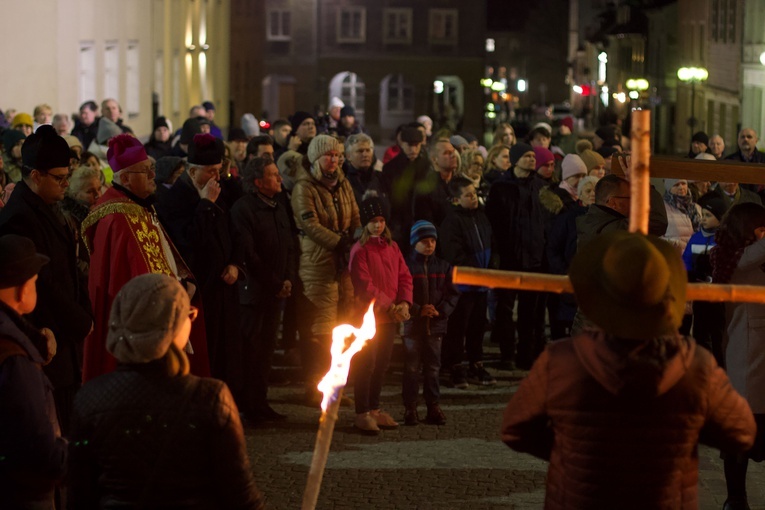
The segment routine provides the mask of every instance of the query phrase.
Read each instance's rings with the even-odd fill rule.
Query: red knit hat
[[[148,159],[147,153],[139,140],[133,136],[128,134],[120,134],[110,139],[108,143],[107,159],[111,168],[115,173],[133,165],[139,163]]]

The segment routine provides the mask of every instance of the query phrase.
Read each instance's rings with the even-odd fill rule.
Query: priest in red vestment
[[[193,305],[200,309],[199,319],[203,319],[201,300],[191,273],[160,224],[152,204],[155,187],[155,169],[139,140],[130,135],[122,134],[110,139],[107,157],[114,174],[113,186],[101,198],[94,209],[83,222],[82,231],[91,259],[88,288],[94,311],[94,330],[85,340],[83,367],[83,382],[116,369],[116,360],[106,349],[105,343],[109,327],[108,321],[113,300],[122,286],[135,276],[147,273],[166,274],[178,278],[190,294]],[[193,325],[187,350],[192,373],[199,376],[210,375],[204,320],[196,320]]]

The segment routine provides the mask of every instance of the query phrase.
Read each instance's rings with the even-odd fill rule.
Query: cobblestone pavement
[[[537,509],[543,507],[546,462],[512,451],[498,440],[502,411],[522,378],[523,372],[496,371],[489,364],[488,369],[497,377],[498,385],[489,388],[472,385],[466,390],[442,388],[442,407],[447,417],[446,426],[421,425],[383,432],[377,437],[363,436],[352,428],[353,409],[341,407],[317,508],[338,510],[377,509],[455,509],[488,510],[511,509]],[[248,450],[253,463],[259,488],[266,494],[270,510],[299,509],[312,454],[320,411],[302,404],[303,386],[296,383],[273,388],[270,393],[274,409],[289,415],[288,422],[246,429]],[[700,450],[700,510],[720,510],[725,499],[725,484],[718,452],[703,446]],[[402,419],[403,410],[400,394],[401,366],[394,363],[384,386],[382,405],[397,419]],[[750,465],[749,482],[750,503],[753,510],[765,510],[765,479],[763,465]]]

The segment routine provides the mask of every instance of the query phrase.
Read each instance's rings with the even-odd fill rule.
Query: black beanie
[[[300,125],[306,120],[313,117],[310,113],[303,111],[297,111],[291,116],[290,120],[292,128],[292,133],[295,134]]]
[[[38,128],[36,132],[26,138],[21,148],[22,154],[22,159],[24,166],[30,169],[36,169],[43,172],[54,168],[69,167],[70,163],[70,150],[66,140],[57,134],[54,128],[50,125],[43,125]]]
[[[512,165],[515,165],[520,159],[523,155],[529,152],[535,152],[532,146],[526,143],[520,142],[512,146],[510,150],[510,161]]]
[[[190,145],[195,135],[201,134],[201,124],[197,118],[188,118],[184,123],[182,129],[180,138],[179,143],[186,145]]]
[[[169,128],[168,122],[164,116],[158,116],[154,121],[153,126],[153,130],[155,130],[161,127]]]
[[[691,142],[700,142],[704,144],[705,145],[709,145],[709,138],[707,134],[701,131],[694,133],[692,137]]]
[[[718,220],[722,220],[722,218],[729,208],[728,203],[721,197],[709,194],[700,198],[698,202],[700,207],[707,210],[713,214]]]
[[[382,200],[379,198],[374,190],[370,190],[365,193],[359,209],[361,224],[365,225],[370,222],[374,218],[380,216],[387,220]]]

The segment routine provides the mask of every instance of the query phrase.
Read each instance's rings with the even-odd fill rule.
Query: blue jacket
[[[26,508],[25,504],[53,500],[53,493],[56,483],[62,479],[66,468],[67,443],[61,436],[53,399],[53,387],[40,367],[44,361],[34,342],[44,348],[45,338],[13,310],[0,302],[0,497],[3,508]]]
[[[682,257],[689,275],[689,281],[694,282],[711,282],[712,269],[710,261],[710,250],[716,245],[715,238],[716,229],[712,231],[708,231],[702,228],[692,235],[687,244]]]
[[[413,280],[413,302],[410,308],[410,314],[412,318],[404,323],[404,335],[409,336],[422,335],[429,330],[431,335],[445,334],[447,326],[448,318],[456,305],[459,295],[452,283],[451,275],[452,267],[448,262],[435,256],[424,256],[413,250],[406,261]],[[434,305],[440,316],[433,318],[420,317],[422,306],[427,304]]]

